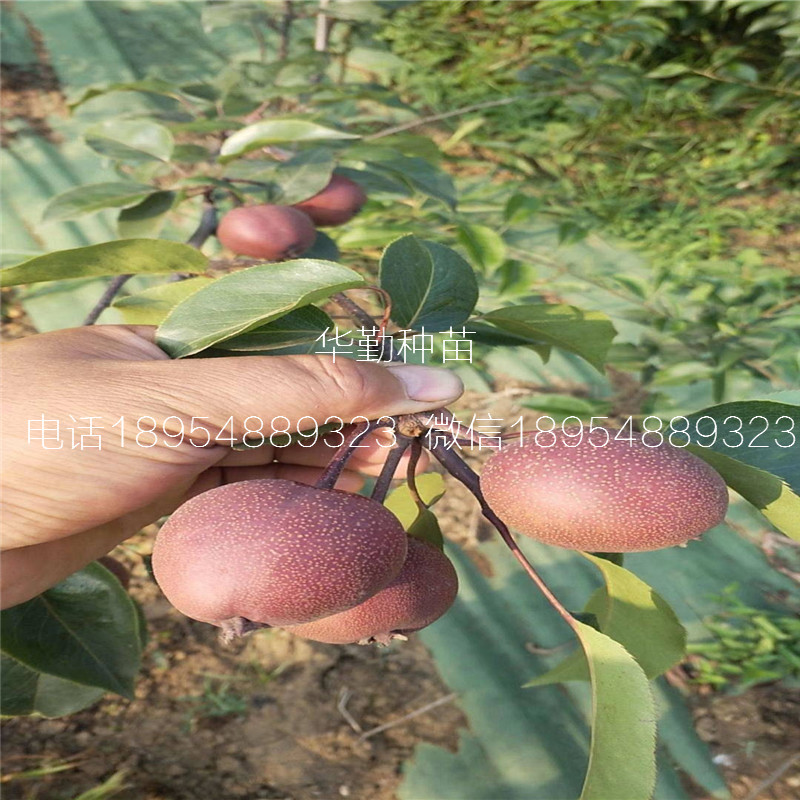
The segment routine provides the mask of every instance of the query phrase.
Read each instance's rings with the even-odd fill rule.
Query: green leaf
[[[770,399],[731,402],[713,406],[688,415],[692,442],[698,445],[700,449],[713,451],[778,476],[789,485],[794,492],[800,494],[800,459],[797,455],[800,445],[800,405]]]
[[[233,163],[226,171],[225,175],[234,178],[245,178],[274,184],[274,192],[270,199],[274,202],[290,205],[312,197],[324,188],[329,183],[334,167],[332,152],[322,147],[302,151],[287,161],[278,163],[272,162],[245,160]]]
[[[328,297],[334,293],[364,285],[364,279],[357,273],[336,263],[309,259],[299,259],[281,263],[260,265],[225,275],[209,286],[192,295],[175,307],[159,328],[157,336],[158,344],[174,358],[187,356],[276,319],[292,310]]]
[[[0,654],[0,716],[15,716],[36,714],[47,717],[56,717],[71,714],[92,704],[105,694],[105,689],[85,686],[50,675],[44,674],[31,669],[5,654]]]
[[[314,141],[329,141],[359,139],[359,136],[330,128],[304,120],[283,119],[285,120],[266,120],[249,125],[233,133],[223,144],[220,151],[220,161],[224,162],[240,156],[246,153],[268,145]]]
[[[495,230],[484,225],[463,223],[458,227],[457,236],[458,240],[467,252],[472,261],[478,265],[485,274],[490,275],[506,260],[506,246],[501,236]]]
[[[580,800],[646,800],[651,797],[655,784],[656,715],[654,701],[646,676],[632,656],[618,643],[587,625],[576,621],[574,627],[589,665],[592,690],[592,706],[590,758]]]
[[[141,653],[139,618],[133,603],[115,576],[98,564],[90,564],[32,600],[4,610],[1,615],[0,643],[4,653],[30,669],[87,686],[98,687],[132,698],[134,678],[139,668]]]
[[[438,520],[435,514],[426,508],[420,508],[417,517],[412,524],[407,530],[408,535],[426,542],[436,547],[440,550],[444,550],[444,540]]]
[[[338,247],[335,241],[321,230],[317,230],[315,240],[311,247],[304,254],[304,258],[316,260],[329,261],[338,261],[341,255]]]
[[[595,311],[584,311],[573,306],[544,304],[530,304],[505,307],[482,315],[483,319],[510,333],[544,342],[579,355],[600,371],[611,343],[616,333],[614,326],[605,314]]]
[[[436,473],[428,473],[416,477],[416,487],[423,505],[419,506],[413,497],[407,483],[394,490],[385,500],[384,505],[397,516],[406,531],[409,535],[429,543],[442,550],[444,541],[437,517],[428,507],[434,505],[444,494],[445,488],[442,476]]]
[[[0,285],[7,286],[72,278],[94,277],[124,274],[153,274],[179,272],[203,272],[207,266],[207,258],[198,250],[185,244],[158,239],[126,239],[78,248],[53,252],[33,258],[16,265],[0,270]]]
[[[326,313],[312,305],[307,305],[290,312],[276,320],[251,331],[221,342],[217,347],[222,350],[242,352],[266,350],[314,341],[324,332],[335,329],[335,323]]]
[[[646,73],[646,77],[656,79],[671,78],[691,72],[691,69],[685,65],[673,62],[669,62],[660,65],[654,69]]]
[[[117,229],[121,238],[155,238],[163,226],[167,213],[172,209],[176,196],[176,192],[166,191],[158,191],[150,195],[138,204],[122,210],[117,218]]]
[[[473,319],[468,321],[468,335],[473,341],[497,347],[522,346],[527,347],[535,351],[545,363],[549,360],[551,352],[551,346],[531,338],[512,334],[490,325],[482,323]]]
[[[183,95],[178,87],[172,83],[155,78],[148,78],[137,81],[104,84],[87,88],[76,100],[69,103],[69,108],[74,111],[77,107],[98,96],[114,92],[126,91],[140,92],[178,98]]]
[[[472,311],[478,298],[478,288],[473,270],[465,260],[453,250],[437,243],[421,240],[409,234],[393,242],[385,249],[380,264],[380,285],[392,297],[392,319],[403,327],[417,329],[425,327],[439,332],[464,323]]]
[[[391,511],[400,521],[406,531],[414,523],[418,514],[418,509],[406,482],[389,494],[384,502],[385,507]],[[432,506],[444,495],[445,489],[444,481],[441,475],[437,473],[426,473],[416,477],[417,489],[421,498],[426,505]]]
[[[549,394],[538,394],[523,398],[519,402],[522,406],[552,415],[556,415],[560,417],[577,416],[583,418],[607,414],[610,405],[606,402],[571,395]]]
[[[144,161],[168,161],[172,153],[174,145],[173,136],[167,128],[154,122],[146,120],[125,120],[115,119],[101,122],[84,131],[84,139],[87,145],[100,154],[116,160],[137,162]]]
[[[332,154],[327,150],[318,148],[301,152],[289,160],[278,165],[275,175],[275,179],[279,186],[281,191],[279,202],[290,205],[312,197],[325,188],[330,181],[334,165]]]
[[[148,288],[140,292],[120,298],[113,303],[113,307],[119,310],[126,324],[153,325],[160,325],[173,308],[189,296],[214,281],[213,278],[200,276],[180,281],[175,281]]]
[[[49,202],[42,214],[42,221],[47,222],[71,220],[81,216],[112,208],[125,208],[136,205],[155,191],[154,187],[144,184],[129,182],[107,182],[105,183],[89,184],[71,189],[58,195]]]
[[[599,568],[605,584],[594,593],[583,610],[595,616],[600,631],[619,643],[634,657],[649,679],[662,674],[681,660],[685,651],[686,633],[670,606],[643,581],[630,571],[607,560],[585,553],[580,554]],[[586,659],[580,650],[569,656],[556,667],[525,685],[535,686],[572,680],[585,680],[589,678]]]
[[[378,161],[367,161],[368,168],[373,171],[399,181],[416,191],[441,201],[451,209],[456,209],[456,193],[452,179],[448,174],[434,166],[422,158],[399,156]]]
[[[539,212],[542,207],[542,202],[540,198],[536,197],[532,197],[517,193],[511,196],[506,203],[504,210],[504,218],[507,223],[511,224],[520,222]]]
[[[337,173],[349,178],[359,184],[371,198],[382,194],[409,197],[412,193],[407,184],[393,177],[388,177],[377,172],[343,167],[337,167]]]
[[[729,486],[754,506],[779,530],[794,539],[800,540],[800,499],[780,477],[744,463],[733,457],[695,445],[690,445],[686,448],[710,464],[722,477]]]

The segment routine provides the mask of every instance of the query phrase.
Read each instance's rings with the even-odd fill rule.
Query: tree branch
[[[421,118],[410,122],[397,125],[365,136],[364,140],[374,140],[429,123],[463,115],[474,111],[511,104],[525,98],[518,96],[513,96],[484,102]]]
[[[285,0],[283,5],[284,11],[280,26],[280,43],[278,53],[278,60],[283,61],[288,58],[291,35],[291,28],[295,15],[292,5],[292,0]]]
[[[133,277],[133,273],[129,274],[120,274],[113,278],[100,298],[82,323],[83,326],[93,325],[104,310],[110,306],[120,289],[129,279]]]

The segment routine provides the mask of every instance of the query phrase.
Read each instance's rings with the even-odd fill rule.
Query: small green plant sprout
[[[204,719],[221,718],[246,715],[248,708],[248,699],[231,687],[233,679],[228,676],[209,675],[204,676],[202,692],[198,695],[191,695],[178,698],[187,704],[188,708],[184,724],[188,731],[194,730],[198,721]]]
[[[757,685],[784,680],[800,683],[800,619],[795,610],[771,611],[749,607],[737,597],[738,584],[731,584],[716,598],[723,609],[703,622],[713,637],[710,641],[689,644],[687,650],[691,657],[691,665],[694,672],[692,683],[740,692]]]

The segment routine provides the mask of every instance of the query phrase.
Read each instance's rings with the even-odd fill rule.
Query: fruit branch
[[[481,489],[479,476],[462,460],[458,454],[437,443],[429,449],[445,469],[467,487],[479,502],[483,515],[496,529],[514,556],[548,601],[574,631],[576,627],[576,621],[555,596],[521,550],[511,534],[508,527],[493,510],[484,497]]]
[[[388,454],[380,474],[376,482],[370,498],[382,504],[385,499],[397,468],[405,452],[411,444],[412,439],[402,434],[396,433],[397,444]]]
[[[381,357],[393,362],[403,363],[403,359],[395,349],[391,336],[383,335],[391,312],[390,298],[384,290],[377,287],[368,287],[375,292],[380,293],[385,302],[385,306],[381,321],[378,325],[368,312],[341,292],[331,295],[332,299],[357,323],[366,331],[379,330],[378,344],[382,346],[383,351]]]
[[[187,244],[199,250],[207,239],[216,232],[218,221],[218,216],[216,206],[207,194],[203,206],[203,211],[200,222],[197,228],[187,240]]]
[[[117,275],[109,284],[95,305],[84,320],[82,326],[88,326],[94,324],[100,315],[113,301],[116,295],[122,287],[129,279],[133,277],[133,273]]]
[[[363,436],[375,429],[389,425],[385,419],[356,424],[346,436],[315,485],[318,489],[332,489],[335,485],[350,458],[355,454],[355,443]]]

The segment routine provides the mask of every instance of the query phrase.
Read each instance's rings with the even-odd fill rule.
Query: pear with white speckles
[[[362,496],[331,489],[321,489],[286,480],[264,479],[227,484],[200,494],[178,508],[160,530],[153,550],[153,572],[162,590],[172,605],[191,618],[217,624],[239,619],[270,626],[284,626],[307,622],[357,606],[385,587],[401,570],[407,553],[407,536],[397,518],[380,504]]]
[[[556,431],[556,442],[551,435],[541,434],[537,445],[532,434],[520,444],[505,447],[489,459],[479,480],[485,498],[506,524],[523,534],[547,544],[591,552],[629,552],[653,550],[686,543],[723,521],[729,499],[724,481],[714,469],[694,454],[666,443],[648,447],[652,434],[643,443],[640,433],[615,439],[616,432],[598,429],[590,435],[589,428],[569,428],[563,433]]]
[[[419,630],[431,624],[448,610],[455,600],[458,588],[457,575],[451,562],[437,547],[418,539],[409,538],[407,557],[402,569],[389,585],[363,603],[343,612],[302,625],[287,628],[291,633],[313,640],[333,644],[359,643],[363,644],[376,643],[385,645],[395,638],[405,638],[406,634]]]

